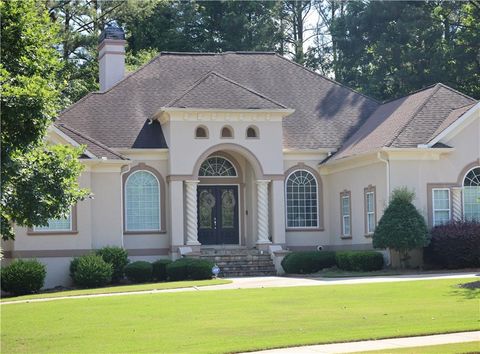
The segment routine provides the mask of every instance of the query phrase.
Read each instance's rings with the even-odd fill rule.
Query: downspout
[[[378,159],[386,164],[386,190],[387,194],[386,195],[388,201],[390,198],[390,164],[388,158],[383,158],[382,156],[382,152],[378,152],[377,155],[377,157]]]

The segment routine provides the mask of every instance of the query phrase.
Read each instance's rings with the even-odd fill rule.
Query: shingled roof
[[[253,52],[229,52],[220,54],[204,53],[167,53],[163,52],[149,63],[121,81],[104,93],[91,93],[60,114],[58,121],[111,148],[167,147],[159,126],[145,123],[161,108],[169,104],[192,106],[201,104],[198,90],[181,97],[183,101],[175,101],[202,78],[209,77],[199,84],[207,86],[214,83],[228,87],[227,93],[222,93],[224,101],[219,108],[266,107],[272,108],[280,106],[295,109],[294,113],[284,119],[284,148],[297,149],[339,148],[345,140],[363,124],[366,119],[379,105],[376,101],[273,53]],[[209,97],[202,97],[211,104],[220,105],[214,95],[219,91],[212,84]],[[242,100],[234,102],[240,96]]]
[[[353,135],[346,141],[344,145],[329,161],[338,160],[347,157],[367,153],[384,147],[401,148],[409,148],[416,147],[420,144],[427,144],[437,132],[443,130],[475,104],[475,100],[442,84],[436,84],[401,98],[387,102],[381,105]]]
[[[214,72],[210,72],[179,96],[165,106],[166,107],[192,108],[209,109],[285,109],[286,107],[263,95],[243,86],[242,85]]]

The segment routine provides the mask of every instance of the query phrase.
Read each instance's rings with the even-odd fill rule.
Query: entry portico
[[[282,119],[294,111],[285,108],[271,109],[250,109],[206,110],[195,108],[176,109],[165,109],[157,116],[169,145],[169,161],[176,161],[170,166],[170,174],[167,178],[169,185],[169,195],[184,195],[183,201],[173,197],[170,219],[171,231],[171,252],[175,255],[180,247],[186,245],[196,249],[202,245],[232,245],[262,248],[267,248],[271,244],[285,245],[284,173],[282,141]],[[225,213],[232,213],[232,224],[226,229],[223,224]],[[216,167],[226,167],[230,168],[230,174]],[[232,202],[233,206],[226,202],[227,198]]]

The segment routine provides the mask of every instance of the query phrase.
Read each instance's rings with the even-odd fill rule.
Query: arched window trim
[[[318,230],[324,228],[321,224],[320,214],[323,210],[320,210],[320,197],[319,182],[316,175],[307,169],[299,167],[294,169],[290,171],[285,180],[284,192],[285,194],[285,218],[287,232],[289,230],[295,231],[298,230]],[[303,171],[311,175],[315,181],[316,189],[316,193],[317,219],[316,217],[317,225],[315,226],[288,226],[288,197],[287,193],[288,181],[293,174],[300,171]]]
[[[229,125],[223,125],[220,131],[220,138],[223,139],[234,139],[234,129]],[[228,129],[230,132],[231,136],[223,136],[223,133],[224,129]]]
[[[124,211],[124,233],[156,233],[161,232],[162,228],[162,201],[161,203],[162,197],[162,190],[160,181],[156,174],[149,170],[140,168],[131,172],[127,177],[123,186],[124,204],[123,213]],[[157,183],[158,191],[158,196],[159,214],[158,212],[159,228],[157,229],[129,229],[127,222],[128,218],[127,209],[128,202],[126,188],[127,190],[128,183],[131,177],[140,172],[144,172],[148,173],[154,177]]]
[[[202,163],[201,165],[200,165],[198,177],[201,178],[230,178],[234,179],[239,177],[239,174],[235,165],[230,159],[224,156],[220,155],[214,155],[207,157]],[[217,158],[225,160],[232,166],[235,172],[235,175],[233,176],[202,176],[200,173],[202,167],[205,162],[213,158]]]
[[[259,139],[260,137],[259,131],[258,127],[254,125],[249,125],[251,126],[248,126],[245,132],[245,135],[246,139]],[[253,129],[254,133],[255,131],[255,136],[251,137],[248,136],[248,133],[249,129]]]
[[[472,168],[468,169],[466,173],[463,176],[463,178],[461,182],[462,192],[462,219],[465,220],[466,220],[466,216],[465,201],[466,201],[465,194],[465,181],[469,173],[475,170],[476,169],[480,169],[480,165],[476,165],[478,166],[473,166]],[[480,222],[480,217],[479,220]]]
[[[194,135],[195,139],[208,139],[209,137],[209,129],[204,125],[200,125],[195,128]],[[197,131],[198,133],[198,129],[204,129],[206,135],[205,137],[199,136],[198,137]]]

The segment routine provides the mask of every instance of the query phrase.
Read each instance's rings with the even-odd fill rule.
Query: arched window
[[[203,126],[200,126],[196,128],[195,135],[196,138],[208,138],[208,130],[207,128]]]
[[[236,177],[237,173],[232,163],[226,159],[222,157],[217,156],[209,157],[209,158],[203,162],[200,168],[199,175],[201,177]]]
[[[258,130],[259,129],[254,126],[251,126],[247,128],[246,135],[247,138],[257,138],[259,137]]]
[[[475,167],[469,171],[466,175],[464,179],[463,185],[464,201],[464,220],[471,220],[480,221],[480,167]]]
[[[233,138],[233,130],[232,128],[228,126],[224,126],[221,131],[221,137],[224,138]]]
[[[317,181],[313,174],[305,170],[296,170],[289,175],[286,182],[287,226],[289,228],[314,228],[318,227],[318,186]]]
[[[127,178],[125,185],[125,227],[126,231],[160,231],[160,191],[159,182],[155,175],[145,170],[141,170],[133,173]]]

